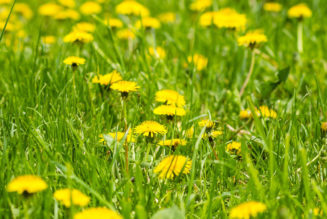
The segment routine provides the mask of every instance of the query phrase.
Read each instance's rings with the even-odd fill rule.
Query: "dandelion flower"
[[[87,43],[93,41],[93,36],[90,34],[86,32],[77,30],[75,30],[73,31],[64,37],[63,41],[66,43]]]
[[[81,31],[86,32],[90,32],[88,33],[94,32],[96,28],[94,24],[87,22],[80,22],[76,24],[73,28],[73,30]]]
[[[293,18],[299,18],[299,19],[311,17],[312,16],[312,12],[305,3],[301,3],[291,7],[288,11],[288,17]]]
[[[186,113],[184,109],[182,108],[171,105],[162,105],[160,106],[155,108],[153,111],[154,114],[159,115],[176,116],[184,116]]]
[[[59,3],[63,6],[70,8],[74,8],[76,5],[76,4],[75,0],[58,0]]]
[[[103,85],[112,85],[112,84],[122,80],[122,78],[120,74],[115,70],[110,73],[103,75],[96,76],[92,79],[92,83],[95,83]]]
[[[121,29],[123,30],[119,30],[117,33],[117,36],[119,39],[126,40],[134,39],[135,37],[135,36],[134,32],[129,29]]]
[[[155,96],[155,100],[158,102],[164,103],[168,105],[174,105],[180,107],[186,106],[185,105],[185,101],[184,96],[181,95],[177,92],[173,90],[169,90],[168,89],[164,90],[161,90],[156,92]]]
[[[155,48],[155,49],[152,47],[149,48],[149,54],[153,57],[157,58],[158,59],[164,59],[166,57],[166,53],[164,49],[163,48],[158,46],[158,47]]]
[[[190,9],[193,11],[202,11],[206,9],[212,5],[212,0],[197,0],[190,5]]]
[[[176,21],[176,14],[172,12],[164,12],[166,13],[159,14],[158,17],[159,20],[164,23],[172,23]]]
[[[106,135],[110,135],[113,139],[118,141],[119,142],[124,138],[125,134],[125,132],[111,132]],[[133,137],[131,132],[128,133],[126,138],[127,142],[135,142],[135,138]],[[105,142],[104,136],[102,134],[99,136],[100,138],[99,142]]]
[[[187,138],[193,138],[194,132],[194,126],[190,127],[190,128],[186,130],[185,134]]]
[[[24,18],[29,20],[30,19],[33,17],[33,12],[29,6],[25,3],[16,3],[14,9],[13,9],[15,13],[21,14]]]
[[[116,9],[116,13],[126,15],[132,15],[144,17],[149,16],[149,11],[146,7],[139,3],[133,0],[125,0],[116,6],[115,11]]]
[[[108,18],[110,19],[105,19],[104,21],[105,25],[107,25],[111,27],[112,28],[119,28],[123,27],[123,23],[120,19],[114,18]]]
[[[179,155],[172,155],[165,158],[155,167],[154,172],[156,174],[160,174],[157,176],[161,179],[166,179],[164,178],[170,179],[175,178],[173,177],[178,176],[181,174],[188,174],[190,171],[193,162],[186,157]]]
[[[43,179],[38,176],[30,175],[22,175],[24,176],[19,176],[14,179],[8,184],[7,189],[8,192],[16,192],[19,194],[31,194],[39,192],[44,190],[47,188],[47,184],[46,183]]]
[[[85,64],[85,61],[87,61],[83,58],[78,57],[74,56],[69,56],[71,57],[67,57],[64,61],[65,64],[67,65],[71,65],[73,67],[77,67],[77,66]]]
[[[214,138],[218,138],[217,137],[222,135],[224,133],[222,131],[216,130],[214,132],[213,130],[210,134],[210,137]]]
[[[114,211],[108,209],[104,207],[96,207],[94,208],[89,208],[82,211],[74,215],[74,219],[98,219],[102,218],[119,219],[123,219],[123,217]]]
[[[263,7],[265,11],[273,12],[277,12],[281,11],[282,7],[282,5],[276,2],[267,2],[269,3],[265,3]]]
[[[124,96],[128,94],[129,92],[133,92],[138,90],[140,88],[137,84],[136,82],[128,81],[119,81],[115,83],[114,82],[111,86],[111,89],[116,90],[122,93],[123,95]]]
[[[51,35],[47,35],[49,36],[45,36],[41,37],[41,40],[43,43],[48,45],[53,44],[56,42],[56,37]]]
[[[325,132],[327,131],[327,122],[322,122],[321,126],[321,130]]]
[[[67,207],[70,207],[71,205],[71,200],[73,204],[74,205],[83,207],[86,206],[90,202],[90,198],[78,190],[77,189],[73,189],[65,188],[67,189],[62,189],[56,190],[54,194],[54,198],[59,201],[64,205]]]
[[[267,118],[276,118],[277,116],[277,115],[276,111],[273,110],[268,108],[267,106],[260,106],[258,111],[257,112],[258,116],[264,117]]]
[[[55,15],[53,17],[57,20],[65,20],[69,19],[74,20],[78,20],[80,18],[80,14],[76,11],[72,9],[67,9],[62,11],[61,11]]]
[[[47,3],[42,5],[41,5],[38,10],[40,15],[46,16],[50,16],[50,17],[55,15],[61,11],[62,9],[62,7],[61,6],[54,3]]]
[[[145,121],[143,122],[135,128],[135,133],[141,135],[153,137],[157,134],[166,134],[167,132],[167,131],[166,127],[162,125],[157,122],[153,121]]]
[[[266,205],[260,202],[253,201],[249,201],[241,204],[231,209],[229,217],[233,219],[233,218],[238,219],[248,219],[256,217],[258,214],[263,212],[267,209]]]
[[[240,119],[248,119],[252,118],[252,114],[250,109],[244,109],[246,110],[241,110],[239,115],[240,117]]]
[[[193,63],[197,70],[200,71],[206,68],[208,61],[208,59],[202,55],[198,54],[194,54],[193,56],[189,56],[188,58],[188,62],[191,63]]]
[[[160,21],[158,19],[150,17],[142,17],[141,19],[136,22],[135,27],[139,29],[140,28],[150,29],[151,28],[156,29],[160,28],[161,24],[160,26]]]
[[[182,139],[172,139],[168,140],[163,140],[159,142],[158,141],[158,145],[163,146],[171,146],[175,147],[180,145],[181,146],[185,146],[187,142],[186,140]]]
[[[198,122],[198,124],[200,127],[213,128],[215,124],[213,121],[207,119],[203,119],[205,120],[200,120],[202,121]]]
[[[264,42],[267,42],[267,38],[261,31],[257,30],[255,31],[249,32],[245,35],[238,38],[237,40],[239,45],[243,45],[248,47],[253,48],[257,45]]]
[[[245,15],[244,14],[240,14],[233,9],[229,8],[224,8],[214,14],[214,24],[219,28],[226,28],[236,30],[244,29],[246,25],[247,21],[247,19]]]
[[[199,20],[200,26],[205,26],[203,27],[211,26],[213,24],[214,20],[214,18],[218,12],[206,12],[201,15]]]
[[[228,144],[227,143],[226,151],[232,154],[236,155],[240,155],[241,151],[241,144],[240,142],[236,142],[234,141],[232,142]]]
[[[101,4],[100,6],[97,2],[91,1],[87,1],[89,2],[86,2],[80,6],[80,10],[82,14],[86,15],[97,14],[101,12],[102,10]]]

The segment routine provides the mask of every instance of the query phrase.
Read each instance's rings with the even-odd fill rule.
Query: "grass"
[[[97,26],[93,42],[86,44],[81,48],[75,45],[63,43],[61,39],[70,31],[75,21],[60,22],[38,16],[39,1],[26,1],[34,12],[34,17],[22,27],[27,33],[26,38],[16,40],[16,34],[5,31],[0,46],[0,123],[0,218],[68,218],[82,209],[76,206],[69,211],[53,198],[53,191],[66,187],[77,188],[92,198],[89,207],[104,206],[117,211],[125,218],[160,218],[159,211],[163,218],[218,218],[227,218],[232,207],[250,200],[255,200],[265,203],[269,209],[257,218],[324,218],[313,214],[313,209],[318,208],[327,214],[326,191],[326,134],[320,130],[321,122],[326,120],[326,28],[324,17],[327,11],[324,1],[314,0],[305,2],[313,12],[313,16],[303,21],[303,53],[297,53],[297,20],[287,18],[287,9],[299,1],[280,1],[284,8],[279,14],[273,14],[263,11],[261,1],[233,1],[215,0],[212,9],[231,6],[248,17],[248,29],[262,28],[268,39],[258,50],[252,75],[242,97],[238,95],[250,67],[251,53],[249,49],[237,45],[237,36],[242,34],[212,27],[206,28],[198,26],[199,15],[188,10],[190,1],[142,1],[154,17],[164,11],[172,11],[178,14],[178,22],[174,24],[163,24],[159,30],[139,31],[135,40],[128,42],[118,39],[115,31],[102,24],[103,14],[95,16],[82,16],[81,20],[92,22]],[[130,132],[144,120],[156,120],[168,128],[167,138],[185,138],[184,131],[194,125],[195,131],[194,138],[188,139],[186,147],[178,147],[175,151],[149,143],[140,135],[135,143],[128,143],[128,173],[126,169],[124,144],[107,137],[107,143],[99,143],[99,134],[125,130],[125,119]],[[170,121],[153,114],[153,109],[159,104],[155,102],[155,92],[162,89],[174,89],[185,96],[187,116]],[[141,86],[138,92],[130,93],[125,103],[126,115],[123,111],[119,92],[108,91],[90,81],[95,75],[110,72],[114,69],[118,70],[124,79],[135,81]],[[170,180],[161,180],[152,172],[156,165],[166,156],[173,153],[185,155],[193,161],[190,174],[178,176]],[[28,199],[6,191],[7,185],[14,177],[26,174],[40,175],[47,183],[49,188]],[[210,117],[217,122],[217,127],[223,131],[223,135],[214,140],[214,149],[217,153],[218,161],[214,156],[211,142],[200,138],[205,129],[198,127],[197,122],[206,117]],[[239,120],[240,109],[250,108],[254,113],[255,107],[266,105],[277,111],[277,119],[263,119],[256,116],[250,121]],[[186,69],[184,65],[188,56],[197,52],[208,58],[207,68],[199,72],[192,64]],[[291,67],[288,78],[282,82],[267,96],[263,96],[262,87],[279,79],[277,72],[287,66]],[[86,58],[86,64],[78,67],[73,88],[73,73],[70,67],[63,64],[63,60],[69,55],[77,55]],[[148,46],[161,45],[168,55],[164,60],[148,58]],[[242,142],[241,158],[226,153],[226,145],[232,141]],[[54,45],[47,47],[40,41],[43,35],[55,35],[59,41]],[[102,8],[112,14],[118,1],[112,0]],[[139,18],[114,15],[126,22]]]

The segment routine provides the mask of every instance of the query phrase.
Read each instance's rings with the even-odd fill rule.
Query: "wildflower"
[[[30,19],[33,17],[33,12],[29,6],[25,3],[16,3],[14,8],[14,12],[22,15],[24,18],[29,20]]]
[[[167,178],[167,179],[171,179],[182,174],[188,174],[190,171],[193,162],[186,157],[179,155],[170,155],[162,160],[154,169],[154,173],[159,174],[158,177],[162,179]]]
[[[214,24],[219,28],[226,28],[236,30],[244,29],[246,25],[247,21],[246,17],[244,14],[240,14],[233,9],[229,8],[224,8],[214,14]]]
[[[250,109],[244,109],[246,110],[241,110],[239,115],[240,117],[240,119],[247,119],[252,118],[252,114]]]
[[[128,29],[124,29],[117,32],[117,37],[120,39],[127,40],[136,38],[135,37],[135,36],[134,32]]]
[[[267,2],[269,3],[265,3],[263,7],[265,11],[274,12],[278,12],[282,9],[282,5],[276,2]]]
[[[316,216],[323,216],[323,211],[322,210],[318,208],[314,208],[313,210],[313,214]]]
[[[172,23],[176,21],[176,14],[172,12],[167,12],[165,13],[159,14],[158,17],[159,20],[164,23]]]
[[[207,67],[208,60],[207,58],[199,54],[194,54],[193,56],[189,56],[188,58],[188,62],[191,63],[193,63],[197,70],[200,71]]]
[[[190,9],[193,11],[202,11],[211,6],[212,4],[212,0],[197,0],[190,5]]]
[[[56,40],[55,36],[49,35],[50,36],[45,36],[41,37],[41,41],[45,44],[49,44],[47,45],[53,44],[57,41]]]
[[[257,110],[257,115],[262,117],[269,118],[276,118],[277,116],[277,115],[276,111],[273,110],[268,108],[267,106],[260,106],[258,112]]]
[[[0,5],[4,4],[8,4],[12,3],[12,0],[0,0]]]
[[[242,219],[248,219],[256,217],[258,214],[263,212],[267,209],[266,205],[260,202],[253,201],[249,201],[241,204],[231,209],[229,218]]]
[[[80,6],[80,10],[82,14],[86,15],[97,14],[101,12],[102,10],[101,6],[96,2],[92,1],[87,1],[89,2],[86,2]]]
[[[210,137],[215,138],[222,135],[224,133],[222,131],[216,130],[214,132],[213,130],[210,134]]]
[[[164,49],[163,48],[158,46],[158,47],[155,48],[155,49],[152,47],[149,48],[149,54],[153,57],[160,59],[164,59],[166,57],[166,53]]]
[[[142,28],[148,29],[152,28],[155,29],[160,28],[161,24],[160,26],[160,21],[158,19],[150,17],[144,17],[142,18],[136,22],[135,27],[138,28],[138,29],[144,27]]]
[[[90,198],[78,190],[77,189],[73,189],[65,188],[67,189],[62,189],[56,190],[54,194],[54,198],[59,201],[68,208],[69,207],[71,206],[71,200],[73,204],[74,205],[83,207],[86,206],[90,202]]]
[[[63,41],[66,43],[87,43],[93,41],[93,36],[90,34],[86,32],[77,30],[75,30],[73,31],[64,37]]]
[[[241,143],[233,141],[234,142],[232,142],[228,144],[227,145],[226,151],[232,154],[236,155],[240,155],[241,151]]]
[[[166,134],[167,132],[167,131],[166,127],[162,125],[157,122],[153,121],[145,121],[143,122],[135,128],[135,133],[141,135],[153,137],[157,134]]]
[[[216,16],[217,12],[206,12],[201,15],[199,20],[200,26],[204,26],[205,27],[210,26],[212,25],[214,21],[214,17]]]
[[[94,32],[96,28],[94,24],[86,22],[80,22],[76,24],[73,28],[74,30],[86,32]]]
[[[47,16],[54,16],[62,10],[62,7],[61,6],[54,3],[48,3],[41,5],[38,10],[40,15]]]
[[[181,145],[181,146],[185,146],[187,142],[185,141],[187,140],[181,139],[172,139],[168,140],[163,140],[158,143],[158,145],[163,146],[171,146],[175,147]]]
[[[138,90],[139,88],[139,87],[136,82],[128,81],[119,81],[111,85],[111,89],[116,90],[122,93],[122,96],[125,97],[127,96],[129,92],[133,92]]]
[[[259,44],[265,42],[267,42],[267,38],[261,31],[257,30],[255,31],[249,32],[244,36],[239,37],[237,40],[239,45],[243,45],[248,47],[253,48]]]
[[[110,19],[105,19],[104,23],[112,28],[119,28],[123,27],[123,23],[120,19],[112,18],[108,18]]]
[[[186,130],[185,134],[187,138],[193,138],[194,132],[194,126],[190,127],[190,128]]]
[[[312,12],[305,3],[301,3],[291,7],[288,11],[288,17],[292,18],[296,18],[300,19],[310,17],[312,16]]]
[[[53,16],[56,20],[65,20],[69,19],[74,20],[78,20],[80,18],[80,14],[76,11],[72,9],[68,9],[66,10],[60,11],[60,12]]]
[[[76,4],[75,0],[58,0],[59,3],[63,6],[70,8],[74,8],[76,5]]]
[[[83,58],[78,57],[74,56],[69,56],[71,57],[67,57],[64,61],[65,64],[67,65],[71,65],[73,67],[77,67],[77,66],[85,64],[85,61],[87,61]]]
[[[115,7],[116,13],[126,15],[132,15],[144,17],[149,16],[149,11],[146,7],[139,3],[133,0],[125,0]]]
[[[155,108],[153,111],[154,114],[159,115],[176,116],[184,116],[186,113],[184,109],[182,108],[171,105],[162,105],[160,106]]]
[[[166,104],[169,105],[174,105],[180,107],[186,106],[185,105],[185,101],[184,96],[181,95],[177,92],[173,90],[160,90],[162,91],[157,91],[155,95],[155,99],[157,102],[161,102]]]
[[[19,176],[14,179],[8,184],[7,189],[8,192],[16,192],[19,194],[23,194],[27,195],[39,192],[44,190],[47,188],[47,184],[46,183],[43,179],[38,176],[30,175],[22,175],[24,176]]]
[[[112,85],[112,84],[122,80],[122,78],[120,74],[115,70],[110,73],[103,75],[96,76],[92,79],[92,83],[97,83],[103,85],[109,86]]]
[[[111,132],[106,135],[108,135],[112,136],[111,137],[119,142],[124,138],[125,134],[125,132]],[[128,132],[128,133],[126,138],[127,142],[135,142],[135,138],[133,137],[131,132]],[[99,142],[105,142],[104,136],[102,134],[99,136],[100,138]]]
[[[97,207],[95,208],[89,208],[82,211],[74,215],[74,219],[93,219],[102,218],[119,219],[123,219],[123,217],[114,211],[108,209],[104,207]]]
[[[209,129],[214,127],[215,123],[212,121],[207,119],[203,119],[205,120],[201,120],[199,123],[198,121],[198,124],[200,127],[205,127]]]
[[[325,132],[327,131],[327,122],[322,122],[321,126],[321,130]]]

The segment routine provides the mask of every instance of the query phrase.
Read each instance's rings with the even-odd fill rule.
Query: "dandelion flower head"
[[[246,35],[242,36],[237,39],[239,45],[247,46],[251,48],[252,48],[257,45],[261,43],[267,42],[267,38],[260,30],[257,30],[249,32]]]
[[[101,4],[100,6],[97,2],[91,1],[87,1],[89,2],[86,2],[80,6],[80,10],[82,14],[86,15],[97,14],[101,12],[102,10]]]
[[[281,11],[282,7],[282,5],[276,2],[269,2],[265,3],[263,7],[265,11],[273,12],[277,12]]]
[[[90,203],[90,198],[78,190],[77,189],[73,189],[65,188],[67,189],[62,189],[56,190],[54,194],[54,198],[59,201],[64,205],[67,207],[70,207],[71,205],[71,200],[73,204],[73,205],[82,206],[82,207],[88,205],[89,201]]]
[[[63,41],[66,43],[88,43],[92,41],[93,41],[93,36],[90,34],[86,32],[78,30],[75,30],[73,31],[64,37]]]
[[[267,209],[266,205],[260,202],[254,201],[248,201],[250,202],[243,203],[231,209],[229,218],[230,217],[232,219],[248,219],[256,217],[258,214],[263,212]]]
[[[198,0],[194,1],[190,6],[190,9],[193,11],[202,11],[206,9],[212,5],[212,0]]]
[[[149,11],[146,7],[139,3],[133,0],[126,0],[117,5],[115,9],[117,14],[130,15],[140,16],[142,17],[149,16],[150,12]]]
[[[111,89],[116,90],[122,93],[127,93],[137,91],[140,87],[138,86],[136,82],[128,81],[119,81],[115,83],[114,82],[111,86]]]
[[[97,207],[93,208],[89,208],[82,211],[74,215],[74,219],[98,219],[102,218],[119,219],[123,219],[123,217],[119,214],[114,211],[108,209],[104,207]]]
[[[193,63],[197,70],[200,71],[206,68],[206,67],[208,63],[208,59],[202,55],[198,54],[194,54],[193,56],[189,56],[188,58],[188,62],[191,63]]]
[[[140,28],[150,29],[151,28],[156,29],[160,28],[161,25],[159,20],[155,18],[151,17],[142,17],[141,19],[136,22],[135,27],[139,29]]]
[[[92,79],[92,83],[104,85],[112,85],[112,84],[122,80],[122,78],[120,74],[115,70],[110,73],[104,75],[100,75],[96,76]]]
[[[176,14],[172,12],[164,12],[166,13],[159,14],[158,17],[159,20],[164,23],[172,23],[176,21]]]
[[[85,64],[85,61],[87,61],[83,58],[78,57],[74,56],[69,56],[71,57],[67,57],[64,61],[64,62],[66,65],[70,65],[74,67]]]
[[[185,102],[184,96],[181,95],[177,92],[173,90],[171,90],[165,89],[167,90],[161,90],[156,92],[155,96],[155,100],[158,102],[164,103],[168,105],[174,105],[176,106],[181,107],[185,106],[186,103]]]
[[[159,115],[176,116],[184,116],[186,113],[184,109],[179,107],[177,107],[173,105],[163,105],[156,107],[153,111],[154,114]]]
[[[169,140],[163,140],[159,142],[158,141],[158,145],[163,146],[175,146],[173,147],[180,146],[185,146],[187,142],[186,140],[182,139],[171,139]]]
[[[167,131],[166,127],[162,125],[157,122],[153,121],[145,121],[136,127],[135,128],[135,133],[138,134],[146,136],[153,137],[157,134],[162,134],[162,135],[167,133]]]
[[[149,50],[149,54],[153,57],[157,58],[158,59],[164,59],[166,57],[166,53],[164,49],[163,48],[158,46],[159,47],[153,48],[155,47],[150,47]]]
[[[96,28],[94,24],[87,22],[80,22],[76,24],[73,28],[73,29],[78,31],[89,32],[89,33],[94,32]]]
[[[158,174],[159,179],[166,179],[164,178],[170,179],[175,178],[173,177],[178,176],[181,174],[188,174],[190,171],[193,162],[186,157],[179,155],[170,155],[162,160],[154,169],[154,173]]]
[[[230,143],[227,146],[226,151],[232,154],[236,155],[240,155],[241,149],[241,143],[239,142],[234,141]]]
[[[291,18],[307,18],[312,16],[312,12],[305,3],[301,3],[291,7],[288,11],[288,16]]]
[[[44,190],[48,187],[46,183],[43,179],[38,176],[30,175],[22,175],[24,176],[19,176],[14,179],[8,184],[7,189],[8,192],[16,192],[19,194],[31,194],[39,192]]]

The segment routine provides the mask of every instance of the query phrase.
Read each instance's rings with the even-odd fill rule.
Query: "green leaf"
[[[280,84],[281,82],[285,82],[287,79],[290,71],[290,67],[289,66],[285,68],[278,71],[278,76]]]

